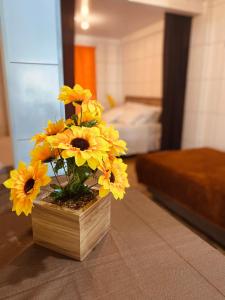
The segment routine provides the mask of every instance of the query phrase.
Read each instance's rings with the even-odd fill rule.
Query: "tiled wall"
[[[191,46],[189,60],[185,110],[185,114],[183,134],[183,147],[187,148],[203,146],[208,146],[225,150],[225,0],[208,0],[205,4],[205,10],[204,14],[193,18],[193,22],[191,40]]]
[[[154,97],[162,97],[162,72],[163,50],[164,22],[164,17],[162,13],[162,18],[159,22],[155,23],[148,27],[138,31],[122,39],[122,51],[123,73],[123,88],[124,96],[129,95],[133,96]]]
[[[97,98],[103,105],[106,109],[108,107],[107,98],[106,98],[108,94],[115,98],[119,104],[123,101],[122,94],[122,76],[121,53],[121,47],[120,40],[104,38],[82,35],[76,35],[75,40],[75,44],[79,45],[83,45],[92,46],[96,47],[96,59],[97,93]]]

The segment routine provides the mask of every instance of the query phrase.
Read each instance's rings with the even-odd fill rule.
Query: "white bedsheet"
[[[103,118],[108,124],[112,124],[118,130],[120,134],[120,138],[125,140],[127,142],[128,150],[128,155],[146,153],[150,151],[158,150],[160,146],[161,130],[161,125],[159,122],[161,111],[161,107],[156,106],[152,106],[140,103],[125,102],[124,104],[105,112]]]
[[[147,152],[157,150],[160,148],[161,130],[161,124],[159,123],[150,123],[139,125],[128,125],[120,123],[114,123],[113,126],[118,130],[120,134],[120,138],[126,141],[127,143],[128,152],[127,155],[147,153]]]

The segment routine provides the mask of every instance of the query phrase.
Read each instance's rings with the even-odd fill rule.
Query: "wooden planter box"
[[[42,200],[35,202],[32,214],[33,238],[35,243],[65,255],[81,261],[86,257],[105,235],[108,231],[110,226],[110,215],[111,209],[110,196],[102,199],[98,198],[95,202],[82,209],[77,210],[61,207],[55,204],[46,202]]]

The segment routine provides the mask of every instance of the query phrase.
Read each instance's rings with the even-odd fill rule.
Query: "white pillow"
[[[136,122],[141,114],[143,114],[143,112],[141,112],[136,109],[125,109],[123,113],[124,114],[121,114],[117,121],[118,123],[127,124],[132,124],[136,123]]]
[[[123,113],[124,109],[123,106],[119,106],[115,108],[113,108],[111,109],[105,112],[104,111],[103,118],[107,123],[110,123],[117,122],[119,118]]]
[[[151,123],[155,123],[159,122],[159,121],[161,114],[161,108],[159,107],[151,107],[151,109],[150,110],[146,110],[146,112],[139,116],[139,117],[135,123],[136,125],[145,124],[150,122]]]
[[[161,112],[161,108],[156,106],[151,106],[143,104],[133,103],[129,103],[129,102],[124,105],[124,112],[118,117],[117,122],[124,124],[137,125],[144,124],[149,122],[153,122],[154,123],[159,121],[160,114]]]

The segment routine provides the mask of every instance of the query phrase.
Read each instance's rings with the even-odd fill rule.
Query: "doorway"
[[[75,27],[75,39],[74,48],[91,49],[95,56],[94,61],[91,65],[92,67],[94,64],[95,74],[91,77],[96,79],[91,84],[82,86],[92,90],[104,108],[103,117],[109,125],[113,124],[120,134],[120,138],[127,142],[128,151],[128,155],[132,155],[144,153],[160,149],[161,127],[160,120],[160,116],[162,108],[163,59],[164,17],[165,12],[162,8],[157,8],[144,4],[136,3],[123,0],[90,0],[92,1],[76,0]],[[87,62],[90,56],[84,55],[80,55],[80,57],[75,57],[75,61],[90,72],[90,66]],[[77,74],[77,69],[75,65],[75,78],[76,83],[81,84],[86,81],[80,75],[85,74],[83,69]],[[82,83],[77,80],[81,78]],[[96,85],[92,88],[93,83]]]

